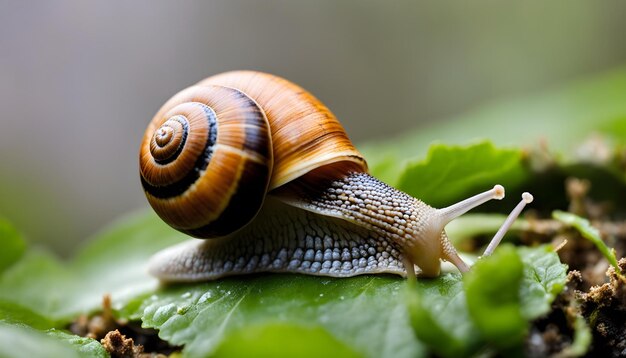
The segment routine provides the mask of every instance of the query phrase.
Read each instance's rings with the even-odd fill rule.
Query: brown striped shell
[[[195,237],[206,238],[224,236],[237,230],[251,221],[261,208],[267,190],[283,187],[309,172],[331,165],[335,168],[343,162],[350,171],[367,172],[365,160],[352,144],[338,120],[320,101],[300,87],[284,79],[264,73],[249,71],[236,71],[213,76],[178,93],[160,109],[148,126],[140,150],[140,167],[141,181],[149,203],[163,220],[176,229]]]

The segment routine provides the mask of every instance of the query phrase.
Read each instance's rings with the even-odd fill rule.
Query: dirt
[[[102,311],[89,317],[84,315],[81,316],[70,325],[69,329],[72,333],[100,341],[112,358],[121,357],[147,358],[150,357],[165,357],[175,352],[179,352],[182,348],[169,345],[169,343],[159,338],[157,330],[142,328],[139,323],[116,319],[112,312],[110,296],[106,295],[103,298]]]
[[[567,285],[555,301],[549,314],[533,322],[525,346],[525,355],[536,357],[563,357],[570,356],[575,333],[574,327],[577,317],[583,317],[589,327],[592,337],[592,342],[585,356],[592,357],[626,357],[626,279],[615,270],[590,241],[582,237],[577,231],[549,218],[549,213],[537,214],[529,218],[527,227],[522,236],[522,243],[529,245],[550,242],[557,248],[561,261],[569,266]],[[565,185],[566,192],[569,202],[568,211],[580,216],[588,218],[593,226],[599,230],[603,240],[610,247],[614,248],[618,258],[626,255],[626,222],[615,219],[611,204],[594,202],[588,195],[591,185],[588,180],[568,179]],[[626,257],[619,260],[621,272],[626,272]]]
[[[591,351],[599,356],[610,357],[626,357],[626,277],[617,273],[615,268],[610,267],[606,273],[609,278],[609,282],[597,286],[593,286],[588,292],[579,292],[578,297],[581,302],[581,312],[588,322],[592,331],[593,337],[592,347]],[[626,274],[626,258],[622,258],[618,264],[622,272]]]
[[[132,358],[149,357],[153,355],[146,353],[143,353],[143,345],[135,345],[132,338],[127,338],[119,332],[119,330],[109,331],[101,341],[101,343],[107,352],[110,354],[112,358]],[[158,356],[166,357],[160,354]]]

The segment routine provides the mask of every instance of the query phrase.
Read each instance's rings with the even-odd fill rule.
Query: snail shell
[[[368,171],[365,161],[349,140],[341,124],[321,102],[300,87],[283,79],[268,74],[248,71],[237,71],[214,76],[178,93],[161,108],[148,127],[140,151],[140,167],[142,183],[149,202],[160,217],[174,228],[195,237],[209,238],[227,235],[246,225],[258,212],[264,200],[265,192],[281,186],[317,168],[333,168],[332,164],[342,162],[353,171]]]
[[[485,201],[505,196],[501,186],[444,209],[434,209],[419,200],[388,186],[367,174],[367,165],[361,154],[355,149],[338,120],[318,99],[297,85],[273,75],[250,71],[236,71],[213,76],[176,94],[158,112],[148,126],[140,150],[140,167],[141,181],[148,201],[159,216],[172,227],[191,236],[210,240],[193,240],[158,253],[151,261],[151,273],[165,281],[199,281],[237,274],[266,271],[291,272],[342,277],[368,273],[414,274],[416,264],[422,276],[437,276],[440,271],[440,259],[450,261],[464,273],[468,268],[449,241],[443,229],[449,221]]]

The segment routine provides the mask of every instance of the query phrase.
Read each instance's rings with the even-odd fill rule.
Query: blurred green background
[[[357,144],[388,139],[428,121],[440,121],[496,100],[534,93],[626,64],[626,3],[618,1],[589,2],[575,1],[472,1],[423,2],[411,1],[194,1],[176,2],[154,1],[112,1],[92,3],[78,1],[30,2],[0,1],[0,214],[14,222],[32,241],[42,243],[67,256],[78,243],[107,223],[130,211],[147,207],[138,179],[137,150],[146,125],[162,103],[179,90],[211,74],[233,69],[258,69],[283,76],[310,90],[333,110]]]

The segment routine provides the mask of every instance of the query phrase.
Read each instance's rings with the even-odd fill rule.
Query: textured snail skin
[[[386,273],[406,275],[402,262],[400,251],[383,236],[354,224],[284,204],[275,198],[268,197],[263,208],[254,222],[233,235],[212,240],[198,240],[188,241],[160,252],[150,260],[150,273],[166,282],[181,282],[210,280],[228,276],[260,272],[288,272],[338,277],[347,277],[361,274]]]
[[[339,122],[325,106],[305,90],[282,78],[258,72],[240,71],[214,76],[178,93],[161,108],[148,127],[140,151],[140,167],[141,179],[148,201],[160,217],[172,227],[194,237],[211,239],[202,241],[194,240],[165,250],[152,257],[149,271],[163,281],[200,281],[238,274],[269,271],[345,277],[368,273],[413,274],[417,264],[421,276],[434,277],[440,274],[440,260],[450,261],[463,271],[468,269],[448,240],[443,228],[449,219],[470,208],[436,209],[367,175],[366,162],[349,140]],[[479,195],[483,202],[501,192],[495,189]]]

